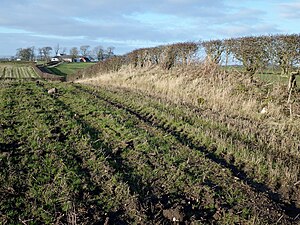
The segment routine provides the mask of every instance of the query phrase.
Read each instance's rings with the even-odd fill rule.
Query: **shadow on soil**
[[[158,128],[164,132],[169,133],[175,137],[178,141],[184,145],[189,145],[190,148],[201,152],[205,154],[207,158],[214,162],[231,171],[233,175],[241,180],[254,189],[254,191],[258,193],[262,193],[268,196],[272,200],[277,203],[282,210],[291,218],[298,218],[300,214],[300,209],[296,207],[295,203],[286,203],[280,194],[272,191],[267,185],[254,181],[252,178],[248,177],[246,173],[234,165],[229,163],[224,159],[219,157],[204,146],[199,145],[194,143],[187,135],[173,129],[165,125],[160,124],[158,120],[156,120],[154,114],[151,119],[150,119],[141,115],[137,112],[120,103],[111,101],[110,99],[107,99],[94,92],[90,90],[86,89],[79,85],[74,86],[81,91],[85,92],[105,101],[115,107],[126,111],[135,116],[140,120],[150,125]]]
[[[128,165],[121,156],[121,152],[127,149],[112,150],[110,146],[98,140],[103,137],[102,132],[95,128],[82,118],[76,118],[76,122],[82,127],[84,133],[89,135],[91,139],[91,144],[94,149],[101,149],[105,156],[109,165],[114,171],[116,173],[120,175],[120,181],[129,185],[131,195],[137,195],[138,200],[137,204],[137,208],[145,214],[147,218],[147,221],[150,221],[161,224],[170,224],[174,217],[180,222],[196,220],[204,222],[212,221],[213,215],[215,214],[215,210],[205,209],[201,206],[193,207],[200,204],[194,200],[187,197],[182,194],[166,193],[161,190],[157,189],[149,184],[142,181],[143,179],[134,172],[134,168]],[[111,224],[130,224],[132,221],[128,218],[124,219],[124,215],[126,214],[125,209],[121,209],[116,212],[108,214],[105,221]],[[74,115],[76,114],[69,106],[57,98],[55,98],[56,103],[63,109]],[[210,183],[205,185],[213,187],[217,185]],[[126,148],[134,147],[129,145]]]

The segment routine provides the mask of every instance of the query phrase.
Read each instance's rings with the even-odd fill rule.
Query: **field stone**
[[[177,206],[177,207],[169,209],[167,209],[163,210],[163,216],[173,222],[183,222],[184,218],[183,207],[181,206]]]
[[[57,88],[53,88],[48,90],[48,94],[54,94],[58,92]]]
[[[259,112],[262,114],[266,114],[267,112],[267,108],[265,107]]]

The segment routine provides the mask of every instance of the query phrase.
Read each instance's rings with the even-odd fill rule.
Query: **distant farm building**
[[[73,62],[73,56],[71,55],[61,55],[63,56],[59,56],[61,57],[61,61],[66,62]]]
[[[51,61],[56,62],[73,62],[73,56],[71,55],[58,55],[53,57],[52,56]]]
[[[75,56],[69,55],[57,55],[59,56],[55,56],[51,58],[51,61],[56,62],[91,62],[91,59],[89,57],[85,57],[81,56],[76,58],[73,57]]]
[[[61,61],[60,58],[60,56],[54,56],[56,57],[52,57],[51,60],[53,62],[57,62]]]
[[[80,60],[80,62],[91,62],[91,60],[87,57],[81,57]]]
[[[88,57],[77,57],[79,58],[75,58],[74,61],[75,62],[91,62],[91,59]]]

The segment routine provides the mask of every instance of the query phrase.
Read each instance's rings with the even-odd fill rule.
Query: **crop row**
[[[152,96],[145,97],[140,94],[133,95],[125,90],[105,89],[103,87],[99,89],[99,95],[103,98],[132,112],[138,114],[141,118],[162,129],[174,135],[184,143],[190,146],[202,146],[205,150],[204,152],[232,170],[238,177],[248,182],[251,186],[272,196],[276,196],[284,202],[289,202],[287,210],[296,211],[300,212],[297,203],[299,200],[299,189],[297,185],[299,180],[299,156],[297,152],[298,145],[288,141],[289,137],[278,135],[278,140],[274,140],[270,141],[270,137],[275,138],[265,130],[255,129],[256,124],[250,125],[254,121],[242,120],[237,122],[232,118],[223,118],[218,114],[208,113],[199,109],[192,109],[188,107],[178,106],[164,103],[162,104]],[[282,143],[289,144],[289,148],[282,148]],[[296,209],[292,206],[296,204]]]
[[[52,224],[56,223],[87,224],[95,223],[108,224],[169,224],[174,222],[228,224],[238,223],[243,224],[287,224],[293,221],[285,215],[280,206],[275,203],[266,195],[256,191],[237,176],[231,169],[210,156],[202,146],[197,146],[189,139],[184,140],[171,131],[159,126],[155,120],[159,113],[154,111],[145,117],[140,113],[128,108],[125,104],[133,104],[134,95],[102,90],[96,90],[77,85],[55,84],[58,89],[58,94],[48,96],[47,89],[51,88],[54,84],[45,82],[44,86],[31,82],[17,82],[1,83],[0,96],[1,100],[0,105],[0,167],[4,168],[0,173],[0,220],[9,223],[25,223],[29,224],[44,223]],[[123,100],[116,104],[116,99]],[[164,116],[163,109],[160,115]]]
[[[107,96],[107,90],[98,92],[91,90],[89,91],[80,86],[71,94],[85,100],[79,102],[75,107],[78,111],[81,107],[84,111],[78,115],[84,115],[85,122],[86,121],[97,130],[101,130],[104,139],[99,138],[117,152],[112,155],[122,156],[120,162],[129,163],[128,167],[143,180],[147,184],[151,184],[148,191],[138,193],[144,199],[151,198],[143,195],[146,193],[151,194],[151,191],[163,186],[163,190],[154,191],[155,195],[162,196],[179,193],[190,201],[202,199],[201,190],[203,188],[217,194],[219,198],[214,198],[215,202],[226,204],[219,206],[211,206],[210,213],[215,213],[220,210],[223,211],[225,217],[222,217],[222,223],[226,223],[226,217],[230,217],[231,221],[238,220],[242,218],[234,215],[228,215],[227,206],[233,211],[238,210],[250,210],[249,214],[255,214],[250,207],[246,207],[249,195],[255,195],[254,193],[250,194],[248,189],[235,180],[240,179],[237,171],[233,171],[231,166],[226,167],[227,164],[210,156],[206,157],[206,151],[201,151],[202,145],[196,145],[187,139],[187,141],[183,140],[174,133],[150,125],[144,121],[141,115],[125,107],[120,107],[107,101],[103,96]],[[99,117],[96,112],[100,106],[104,106],[107,119],[99,125]],[[118,93],[117,96],[122,99],[121,103],[127,105],[130,101],[130,96]],[[71,105],[76,104],[76,100],[69,103]],[[129,148],[128,153],[121,148]],[[138,190],[148,186],[144,184]],[[248,215],[248,219],[253,217]],[[156,122],[151,121],[152,125]],[[108,119],[112,120],[110,123]]]
[[[36,73],[35,72],[32,67],[24,66],[13,67],[7,66],[1,66],[0,69],[0,78],[15,78],[19,79],[30,78],[36,78],[38,77]]]
[[[122,219],[118,217],[118,208],[131,202],[133,197],[125,198],[128,193],[126,185],[118,182],[114,175],[108,172],[112,170],[106,165],[105,160],[101,152],[95,153],[89,140],[89,136],[85,133],[86,127],[75,119],[73,119],[74,114],[61,108],[63,106],[45,94],[45,90],[38,89],[32,85],[25,84],[17,87],[10,86],[1,92],[1,98],[5,99],[1,106],[1,143],[3,147],[1,157],[1,168],[5,168],[1,173],[1,213],[1,221],[12,223],[28,221],[34,223],[53,223],[57,222],[70,223],[74,222],[85,223],[89,221],[105,221],[106,217],[111,217],[117,221]],[[118,187],[119,195],[112,196],[115,187]]]

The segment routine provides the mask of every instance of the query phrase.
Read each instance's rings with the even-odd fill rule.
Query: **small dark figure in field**
[[[44,84],[44,82],[43,84],[40,80],[37,80],[36,83],[37,86],[42,86],[43,88]]]

